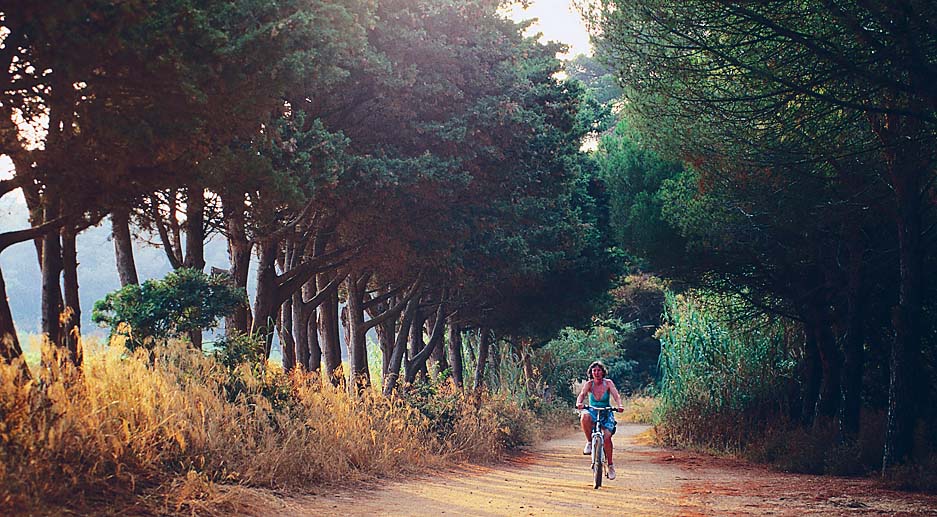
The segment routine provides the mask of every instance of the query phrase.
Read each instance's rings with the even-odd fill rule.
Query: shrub
[[[658,416],[661,428],[658,433],[670,442],[682,445],[700,445],[711,448],[737,450],[762,433],[765,422],[781,413],[786,404],[781,394],[787,393],[789,384],[793,382],[795,362],[786,349],[783,326],[777,321],[763,319],[745,329],[730,329],[693,299],[667,293],[665,322],[658,332],[661,343],[660,367],[662,375],[659,397]]]
[[[187,333],[216,326],[221,318],[248,301],[243,289],[232,287],[225,278],[219,275],[210,276],[193,269],[179,269],[166,275],[163,279],[148,280],[141,285],[129,285],[109,294],[94,304],[92,318],[94,322],[111,328],[111,337],[120,336],[127,338],[126,347],[131,350],[142,347],[150,348],[169,339],[181,337]]]
[[[617,385],[622,383],[622,378],[631,373],[633,362],[621,357],[622,351],[618,345],[621,339],[623,325],[618,321],[612,322],[600,322],[586,331],[567,327],[563,329],[558,337],[550,341],[536,353],[536,361],[545,383],[553,387],[557,396],[571,404],[579,393],[574,393],[572,386],[574,382],[586,376],[586,369],[591,362],[600,359],[610,368],[609,376]]]

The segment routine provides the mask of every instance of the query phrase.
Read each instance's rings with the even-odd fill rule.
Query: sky
[[[544,41],[558,41],[568,44],[570,48],[569,52],[559,57],[573,57],[579,54],[591,54],[591,48],[587,31],[583,22],[578,12],[573,5],[573,0],[533,0],[529,8],[525,10],[518,6],[513,7],[509,12],[510,18],[518,21],[533,18],[538,18],[538,23],[531,27],[533,33],[542,32]]]

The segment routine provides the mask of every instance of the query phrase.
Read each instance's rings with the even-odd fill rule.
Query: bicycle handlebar
[[[612,411],[623,412],[624,407],[616,407],[618,408],[610,407],[597,407],[589,405],[585,405],[582,409],[593,409],[599,411]]]

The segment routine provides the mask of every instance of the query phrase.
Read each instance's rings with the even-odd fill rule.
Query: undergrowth
[[[491,459],[534,438],[533,413],[495,395],[467,396],[445,384],[431,388],[435,391],[388,399],[368,391],[355,396],[320,381],[316,375],[296,372],[286,376],[280,369],[245,362],[226,364],[177,343],[129,354],[123,347],[89,347],[81,372],[56,357],[46,363],[59,366],[43,369],[39,379],[25,383],[16,381],[17,368],[0,364],[0,515],[19,512],[58,513],[56,509],[83,512],[116,500],[173,512],[233,508],[237,486],[284,489],[398,476],[456,458]]]

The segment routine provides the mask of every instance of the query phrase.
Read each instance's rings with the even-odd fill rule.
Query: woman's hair
[[[597,366],[603,371],[604,378],[608,376],[608,369],[602,362],[598,361],[593,361],[587,369],[587,378],[592,380],[592,369]]]

